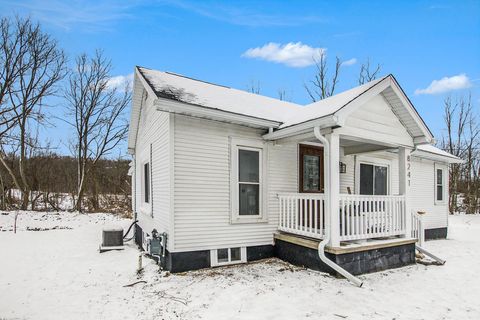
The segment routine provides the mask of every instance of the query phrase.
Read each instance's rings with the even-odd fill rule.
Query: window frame
[[[435,164],[434,167],[434,201],[435,205],[445,205],[446,201],[446,178],[445,173],[446,171],[444,167],[437,164]],[[438,200],[438,194],[437,187],[441,185],[442,187],[442,200]],[[442,180],[440,185],[438,182],[437,173],[439,169],[442,173]]]
[[[230,265],[245,263],[247,262],[247,258],[246,247],[240,246],[234,246],[226,248],[224,247],[210,250],[210,263],[211,267],[214,267]],[[227,249],[228,253],[228,261],[224,262],[218,262],[218,250],[222,250],[223,249]],[[235,249],[236,248],[240,248],[240,260],[231,261],[231,249]]]
[[[139,211],[140,213],[153,217],[153,213],[152,184],[152,164],[150,152],[143,157],[141,157],[142,160],[138,162],[140,166],[139,166],[138,170],[140,171],[140,192]],[[145,202],[145,165],[148,163],[149,169],[149,202]]]
[[[151,203],[151,165],[149,161],[145,161],[142,166],[142,195],[142,203],[147,205]],[[148,180],[147,182],[146,175],[147,171],[148,173]],[[146,166],[148,166],[148,170],[146,170]],[[148,187],[148,191],[147,193],[147,189]]]
[[[230,196],[231,222],[232,224],[241,223],[261,223],[267,221],[266,208],[266,200],[267,184],[266,173],[267,155],[266,144],[261,140],[230,137],[230,144],[231,148],[230,155]],[[239,186],[241,182],[239,180],[239,150],[255,151],[259,152],[259,206],[259,215],[239,215]]]
[[[355,173],[355,178],[354,176],[355,184],[355,193],[360,195],[360,165],[362,164],[383,167],[387,167],[387,182],[386,186],[387,190],[386,195],[392,195],[391,176],[391,161],[380,159],[363,157],[356,160]],[[375,193],[375,173],[373,175],[373,193]]]

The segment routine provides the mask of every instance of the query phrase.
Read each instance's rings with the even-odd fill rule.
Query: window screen
[[[144,166],[144,201],[145,203],[149,203],[150,199],[150,172],[149,163],[145,163]]]
[[[259,162],[260,156],[260,152],[258,151],[239,149],[238,154],[238,166],[239,170],[238,174],[239,178],[239,215],[259,215],[260,213],[259,203],[260,189],[260,182],[259,178],[260,170],[260,166]]]

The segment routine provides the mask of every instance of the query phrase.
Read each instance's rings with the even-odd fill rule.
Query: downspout
[[[360,287],[364,284],[361,280],[354,276],[331,260],[326,257],[325,252],[325,247],[330,241],[330,228],[327,226],[324,239],[319,243],[318,248],[318,252],[320,260],[324,263],[347,279],[356,286]],[[319,125],[314,128],[314,134],[317,139],[324,145],[324,173],[325,181],[329,181],[330,177],[329,158],[329,142],[325,137],[321,135],[320,129]],[[328,213],[325,217],[326,222],[325,225],[328,226],[330,225],[330,202],[329,198],[330,190],[330,186],[326,185],[328,186],[324,190],[325,197],[327,200],[325,204],[326,209],[324,211]]]

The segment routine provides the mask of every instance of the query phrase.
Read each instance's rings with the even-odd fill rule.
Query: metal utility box
[[[115,247],[122,246],[123,244],[123,229],[121,228],[111,228],[109,229],[104,229],[102,233],[102,247]]]
[[[159,256],[162,254],[162,249],[161,238],[151,238],[149,244],[149,254]]]

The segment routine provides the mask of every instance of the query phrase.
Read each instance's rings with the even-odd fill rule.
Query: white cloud
[[[349,66],[353,65],[357,63],[357,59],[356,58],[352,58],[352,59],[347,60],[341,63],[343,64],[340,65],[345,66]]]
[[[273,42],[266,44],[262,47],[250,48],[241,56],[249,58],[255,58],[282,64],[292,67],[305,67],[315,64],[314,59],[318,59],[326,52],[326,48],[316,48],[305,45],[300,42],[295,43],[291,42],[283,45]]]
[[[126,75],[121,75],[113,77],[111,77],[108,81],[107,86],[111,89],[115,89],[113,88],[119,89],[123,89],[128,85],[132,86],[131,85],[133,82],[133,73]]]
[[[420,94],[438,94],[450,91],[468,88],[472,86],[472,84],[470,80],[466,74],[460,74],[455,76],[449,77],[445,77],[439,80],[433,80],[427,88],[423,89],[419,89],[415,90],[415,94],[419,95]]]

